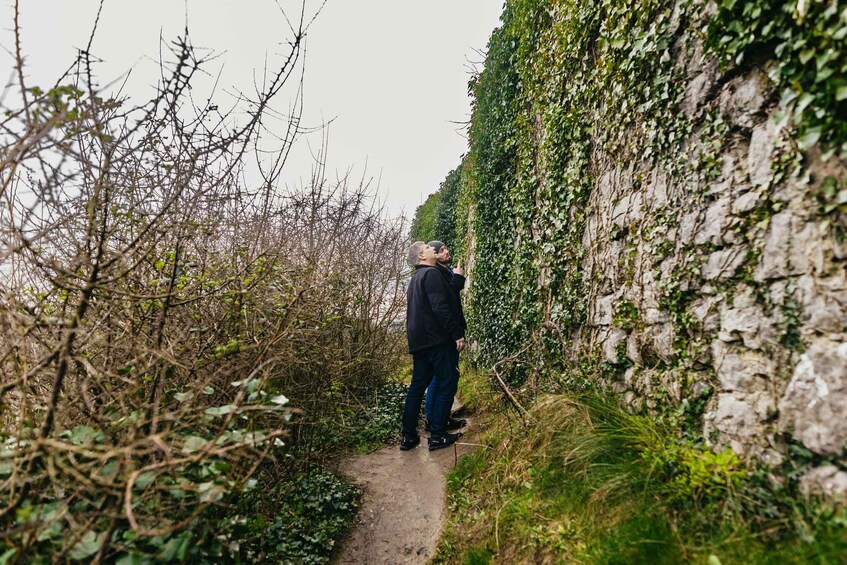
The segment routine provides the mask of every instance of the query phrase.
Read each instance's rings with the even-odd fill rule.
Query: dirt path
[[[453,467],[457,459],[469,451],[470,445],[459,445],[432,452],[427,450],[426,437],[422,437],[422,442],[417,448],[403,453],[396,445],[346,460],[340,466],[339,471],[355,480],[364,490],[357,524],[342,549],[338,563],[378,565],[389,564],[423,564],[433,557],[446,515],[445,498],[446,472]]]

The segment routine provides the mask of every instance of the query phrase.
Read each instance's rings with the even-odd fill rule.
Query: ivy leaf
[[[224,415],[229,413],[233,411],[234,405],[225,405],[223,406],[215,407],[211,407],[205,410],[204,413],[211,416],[215,416]]]
[[[198,436],[189,436],[185,439],[182,450],[185,453],[191,453],[202,450],[206,445],[207,441],[203,438]]]
[[[842,101],[846,99],[847,99],[847,85],[841,85],[836,91],[835,97],[836,101]]]
[[[786,112],[775,112],[772,117],[777,129],[781,129],[786,126],[789,120],[789,114]]]
[[[802,150],[806,150],[816,144],[820,138],[822,133],[820,128],[810,128],[804,135],[798,139],[798,147]]]
[[[288,403],[289,399],[283,395],[279,395],[275,397],[270,399],[271,402],[278,405],[284,405]]]
[[[178,401],[178,402],[182,402],[190,400],[194,397],[194,393],[192,392],[179,392],[174,394],[174,399]]]
[[[75,445],[80,445],[104,439],[100,431],[85,425],[80,425],[65,433],[67,434],[71,442]]]
[[[814,57],[815,53],[815,49],[808,49],[802,50],[799,56],[799,59],[801,63],[805,64]]]
[[[813,102],[815,97],[810,93],[806,92],[799,98],[797,106],[795,110],[795,115],[799,115]]]
[[[99,551],[101,545],[101,541],[95,533],[94,531],[87,531],[80,540],[71,550],[69,554],[69,557],[74,560],[83,560],[93,555]]]
[[[134,487],[139,489],[143,489],[151,484],[155,477],[155,472],[149,471],[140,474],[134,483]]]

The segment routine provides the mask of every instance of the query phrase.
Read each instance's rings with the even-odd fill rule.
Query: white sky
[[[352,167],[354,178],[374,177],[373,187],[379,179],[379,194],[393,214],[404,210],[408,217],[460,161],[468,146],[456,123],[469,119],[470,101],[467,96],[468,62],[482,60],[475,50],[483,50],[502,10],[502,0],[328,0],[307,36],[304,112],[304,125],[316,126],[335,117],[329,131],[329,169],[343,172]],[[101,84],[106,84],[132,69],[125,92],[140,102],[152,96],[158,73],[159,34],[170,40],[183,32],[187,14],[192,43],[222,54],[208,69],[214,72],[222,68],[221,88],[252,91],[253,69],[260,74],[267,58],[270,68],[286,52],[284,43],[291,35],[277,5],[297,6],[294,0],[106,0],[91,52],[105,61],[98,69]],[[22,43],[27,65],[29,86],[49,87],[86,44],[100,0],[21,0]],[[312,166],[309,147],[320,147],[321,133],[299,142],[284,172],[283,183],[295,186],[308,177]],[[14,47],[12,0],[0,4],[0,45],[8,52]],[[13,60],[9,53],[0,53],[0,71],[4,80],[11,72]],[[322,1],[307,0],[307,14],[313,15]],[[286,110],[292,96],[284,94],[278,109]]]

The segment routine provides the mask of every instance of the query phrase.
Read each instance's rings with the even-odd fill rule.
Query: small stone
[[[780,429],[790,433],[810,450],[823,455],[834,456],[840,454],[847,444],[847,420],[844,416],[847,412],[847,342],[837,341],[825,337],[813,340],[796,365],[793,376],[779,404],[780,417],[779,421]]]
[[[762,201],[761,194],[757,191],[749,191],[738,196],[732,203],[732,214],[741,214],[752,210],[759,206]]]
[[[731,393],[721,393],[718,397],[718,405],[713,420],[714,427],[729,439],[730,446],[736,453],[745,454],[748,447],[756,442],[756,436],[760,436],[759,425],[759,418],[751,405]]]
[[[627,346],[626,353],[628,358],[637,365],[642,365],[643,362],[640,350],[641,350],[640,342],[638,334],[632,333],[627,338]]]
[[[748,248],[746,245],[741,245],[718,250],[711,253],[706,262],[701,268],[701,275],[704,280],[719,280],[732,278],[745,260]]]
[[[763,248],[761,262],[754,274],[754,279],[759,282],[770,279],[788,276],[788,260],[791,232],[791,214],[788,210],[773,216],[770,221],[770,226],[765,238],[765,243]]]
[[[802,317],[804,324],[820,333],[838,333],[847,331],[847,275],[843,272],[833,277],[818,279],[808,276],[803,276],[798,279],[797,286],[797,294],[801,305]]]
[[[675,354],[674,347],[674,342],[675,332],[672,324],[660,324],[652,326],[645,332],[649,337],[653,350],[659,358],[667,363],[673,359]]]
[[[721,235],[728,225],[731,200],[726,196],[719,199],[710,205],[706,212],[703,227],[696,234],[694,240],[695,244],[700,245],[707,243],[711,243],[717,245],[722,245],[722,240]]]
[[[609,330],[602,342],[602,347],[605,359],[610,363],[615,364],[619,363],[622,361],[619,357],[619,344],[623,342],[627,337],[627,332],[619,328],[614,327]]]
[[[683,100],[680,105],[686,117],[692,118],[700,112],[706,100],[710,87],[714,80],[713,73],[708,70],[696,75],[686,87]]]
[[[756,120],[756,115],[760,110],[765,100],[761,92],[759,73],[754,72],[745,76],[738,77],[727,83],[720,94],[719,105],[721,112],[727,117],[729,122],[741,127],[748,128],[752,127]]]
[[[844,499],[847,494],[847,473],[832,465],[825,465],[811,470],[799,478],[799,486],[801,493],[808,497],[815,495],[824,495],[833,499]]]
[[[717,307],[724,299],[720,296],[713,296],[705,295],[696,299],[689,308],[690,312],[693,314],[700,324],[704,332],[711,332],[719,327],[720,319],[720,314]]]
[[[756,301],[751,290],[746,287],[736,296],[731,307],[726,304],[722,310],[719,339],[724,342],[731,342],[741,340],[748,349],[760,349],[762,344],[759,338],[761,328],[766,325],[767,318],[761,307]]]
[[[720,383],[722,390],[748,393],[764,391],[768,390],[768,381],[776,374],[776,366],[774,361],[766,354],[735,345],[726,343],[719,339],[712,342],[712,353],[715,366],[716,375]]]
[[[778,132],[772,119],[766,119],[753,129],[747,160],[747,168],[751,182],[757,187],[767,187],[772,179],[772,156],[775,148]]]

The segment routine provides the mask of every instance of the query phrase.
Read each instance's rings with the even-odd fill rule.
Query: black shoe
[[[467,420],[463,419],[458,420],[451,418],[449,418],[446,424],[445,430],[455,430],[463,428],[467,425]],[[425,426],[425,431],[431,431],[431,424],[429,420],[427,420]]]
[[[429,438],[428,443],[428,447],[429,451],[433,451],[445,448],[455,443],[462,437],[463,433],[457,433],[455,434],[445,434],[445,435],[433,438]]]
[[[417,446],[420,442],[420,436],[402,436],[400,443],[400,450],[405,451],[409,450]]]

